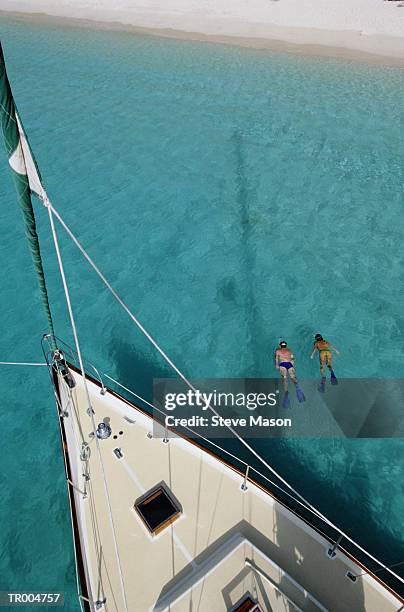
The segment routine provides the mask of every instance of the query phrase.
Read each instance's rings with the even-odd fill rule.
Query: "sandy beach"
[[[74,0],[66,0],[56,3],[49,0],[0,0],[0,11],[12,12],[22,18],[40,19],[59,18],[89,27],[142,30],[155,34],[180,38],[187,38],[263,48],[285,49],[292,52],[327,55],[372,61],[404,66],[404,1],[374,0],[337,0],[330,2],[323,0],[211,0],[167,0],[164,4],[157,0]]]

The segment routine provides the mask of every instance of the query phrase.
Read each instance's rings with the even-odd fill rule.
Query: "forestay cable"
[[[53,208],[49,200],[46,198],[43,203],[48,209],[50,224],[62,281],[71,324],[81,371],[88,407],[88,411],[92,421],[94,435],[102,472],[104,488],[108,507],[115,552],[118,564],[118,570],[121,586],[124,608],[125,612],[128,612],[125,584],[123,576],[122,567],[117,540],[109,492],[107,484],[106,475],[98,438],[96,434],[96,426],[87,383],[78,336],[71,304],[69,291],[66,279],[57,236],[54,224],[52,212]]]

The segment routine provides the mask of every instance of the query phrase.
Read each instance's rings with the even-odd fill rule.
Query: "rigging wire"
[[[95,509],[94,492],[93,494],[91,479],[83,484],[89,495],[89,503],[90,519],[93,535],[95,551],[97,558],[98,575],[97,596],[97,602],[100,598],[100,588],[104,592],[104,588],[102,578],[102,574],[100,570],[102,549],[98,523]],[[77,401],[73,397],[72,390],[68,391],[68,400],[64,407],[60,400],[52,377],[50,364],[52,357],[52,353],[47,353],[42,343],[42,347],[49,373],[51,385],[53,389],[57,407],[59,412],[59,416],[63,416],[66,409],[71,406],[75,416],[77,426],[80,432],[83,447],[84,437],[82,432],[82,428],[79,409],[76,405]],[[105,559],[102,558],[116,611],[119,609],[117,604],[113,587],[109,576],[108,569]],[[68,346],[71,359],[77,364],[77,356],[72,348],[59,338],[55,336],[56,342]],[[80,456],[84,470],[83,477],[85,478],[88,473],[88,464],[89,458],[84,458]],[[71,428],[75,439],[76,447],[79,448],[76,431],[73,424]],[[82,607],[82,599],[89,601],[81,595],[78,589],[78,593],[81,609]],[[65,469],[67,462],[65,446],[62,444],[65,463]],[[77,568],[77,557],[75,541],[73,539],[75,556],[75,563]],[[49,336],[45,335],[42,340],[49,340]],[[61,433],[61,419],[58,418],[59,426]],[[76,573],[76,581],[78,585],[78,573]],[[105,609],[108,612],[108,606],[105,602]],[[70,500],[70,489],[68,489],[69,497]],[[70,506],[70,511],[72,514],[72,509]],[[60,388],[62,393],[63,387]],[[65,470],[67,475],[67,468]]]
[[[0,365],[6,365],[25,366],[47,366],[47,364],[46,363],[42,363],[22,362],[12,362],[0,361]]]
[[[122,593],[125,612],[128,612],[126,592],[122,569],[122,565],[116,537],[116,533],[111,504],[110,496],[107,483],[104,465],[97,435],[96,434],[96,426],[87,383],[76,326],[71,304],[69,291],[65,275],[57,236],[52,213],[53,208],[48,199],[44,199],[44,204],[48,209],[49,219],[59,267],[63,285],[71,324],[80,366],[88,407],[88,412],[92,422],[98,455],[102,472],[104,488],[108,507],[115,552],[118,564],[118,569]]]
[[[51,218],[53,213],[74,243],[88,262],[95,272],[138,328],[159,353],[190,389],[196,393],[196,389],[188,379],[179,369],[137,318],[131,311],[112,286],[62,218],[51,202],[48,200],[44,203],[47,208]],[[404,582],[404,580],[392,571],[384,564],[377,560],[351,538],[347,534],[337,527],[324,515],[316,508],[287,481],[249,444],[229,425],[225,425],[229,430],[240,442],[247,449],[272,473],[305,504],[309,509],[329,526],[336,530],[360,550],[382,566],[387,571],[402,582]],[[220,414],[207,402],[205,402],[206,407],[212,411],[216,416],[220,417]]]
[[[97,590],[97,602],[101,600],[100,590],[103,598],[105,594],[101,566],[103,563],[111,592],[113,601],[115,606],[115,610],[119,610],[116,600],[114,590],[110,578],[107,565],[103,554],[99,526],[97,516],[95,509],[95,498],[91,479],[84,481],[84,487],[87,491],[89,496],[89,511],[93,537],[98,570],[97,575],[98,579]],[[74,413],[76,425],[79,431],[81,438],[81,447],[83,450],[84,438],[80,417],[80,413],[76,393],[73,394],[72,390],[68,389],[68,398],[67,406],[71,405]],[[84,470],[82,475],[85,480],[89,471],[88,463],[90,458],[80,457]],[[72,420],[71,428],[75,441],[76,447],[80,448],[76,430]],[[75,356],[70,346],[69,349],[76,364],[78,366],[77,353]],[[55,395],[59,404],[58,395],[55,390]],[[105,607],[108,612],[108,606],[106,602]],[[59,413],[63,413],[62,407]],[[72,483],[72,487],[78,488]],[[66,453],[64,447],[62,452]],[[61,343],[65,344],[62,340]],[[48,363],[48,369],[50,368]]]

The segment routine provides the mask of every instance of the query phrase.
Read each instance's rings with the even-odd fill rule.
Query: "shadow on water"
[[[151,355],[141,351],[131,343],[119,337],[119,333],[114,335],[109,344],[109,355],[115,367],[117,380],[122,384],[146,399],[151,402],[153,401],[153,379],[160,378],[173,378],[173,371],[165,364],[160,362],[157,356],[154,360]],[[122,389],[118,389],[119,393],[123,394]],[[134,397],[128,396],[132,401]]]
[[[246,336],[245,343],[243,348],[248,359],[247,372],[253,374],[261,370],[259,356],[264,354],[257,345],[257,338],[264,338],[264,328],[260,319],[259,308],[255,297],[253,274],[256,267],[256,260],[252,234],[254,224],[251,213],[251,202],[253,198],[253,191],[248,184],[248,175],[245,148],[242,135],[239,131],[235,131],[232,137],[232,142],[234,146],[236,163],[236,203],[238,207],[240,239],[240,274],[237,281],[243,294],[246,325]]]

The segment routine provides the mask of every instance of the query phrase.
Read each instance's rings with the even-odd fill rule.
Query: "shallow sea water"
[[[318,364],[307,359],[313,332],[320,331],[342,350],[335,369],[340,377],[402,377],[404,368],[404,253],[402,247],[404,168],[403,122],[404,72],[393,68],[112,32],[33,24],[3,18],[0,30],[15,98],[50,196],[58,209],[126,301],[181,369],[192,377],[273,377],[272,351],[281,336],[292,343],[301,377],[316,376]],[[63,589],[67,595],[66,610],[77,610],[71,534],[56,416],[46,369],[0,368],[2,453],[0,477],[1,589]],[[403,560],[404,444],[402,440],[256,441],[268,460],[328,516],[387,564]],[[153,378],[169,372],[82,261],[74,247],[63,237],[63,253],[85,355],[107,372],[149,396]],[[0,153],[1,319],[0,360],[41,361],[40,338],[46,327],[6,158]],[[37,205],[37,216],[57,335],[72,340],[44,209]]]

